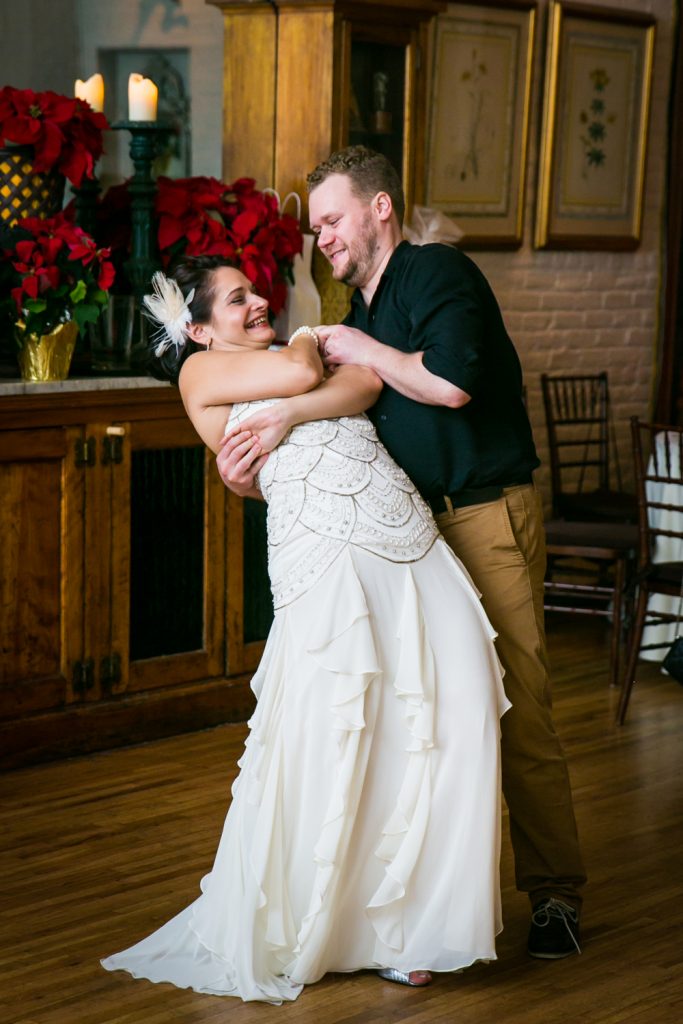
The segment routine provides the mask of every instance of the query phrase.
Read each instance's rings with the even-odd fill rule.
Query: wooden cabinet
[[[0,765],[11,766],[247,717],[252,704],[248,682],[260,656],[272,616],[265,561],[265,509],[257,502],[243,502],[224,490],[212,456],[197,437],[173,388],[145,388],[4,397],[0,411],[0,595]]]
[[[224,11],[224,175],[227,181],[243,175],[255,177],[260,187],[272,185],[283,194],[293,189],[303,195],[306,173],[333,151],[351,142],[364,142],[391,157],[403,178],[408,204],[422,195],[424,175],[424,140],[427,96],[426,67],[427,34],[430,20],[447,5],[440,0],[206,0]]]
[[[74,696],[74,667],[83,649],[84,625],[81,604],[85,577],[83,561],[84,534],[83,507],[86,480],[77,468],[75,454],[83,433],[76,427],[46,427],[36,430],[18,429],[0,433],[0,521],[2,529],[0,587],[0,666],[4,711],[11,716],[28,714],[71,701]]]
[[[223,177],[228,182],[244,175],[255,178],[259,187],[274,186],[283,197],[294,189],[303,199],[304,219],[307,213],[305,182],[306,174],[335,150],[351,143],[364,143],[388,156],[402,177],[408,210],[424,199],[428,29],[432,18],[448,5],[440,0],[206,0],[224,11],[224,86]],[[327,263],[316,250],[312,271],[322,298],[322,322],[334,322],[346,312],[349,290],[333,281]]]

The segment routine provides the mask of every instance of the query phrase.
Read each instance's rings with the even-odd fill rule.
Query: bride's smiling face
[[[205,344],[211,338],[211,347],[220,349],[251,348],[266,348],[274,339],[275,333],[268,320],[268,304],[266,300],[254,293],[252,284],[238,269],[230,267],[219,267],[214,271],[212,280],[213,300],[211,321],[202,328],[208,335],[201,343]]]

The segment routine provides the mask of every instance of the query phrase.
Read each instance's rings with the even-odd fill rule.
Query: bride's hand
[[[269,453],[279,444],[292,426],[286,411],[286,402],[283,401],[257,411],[226,433],[227,440],[243,432],[248,433],[256,437],[262,453]]]

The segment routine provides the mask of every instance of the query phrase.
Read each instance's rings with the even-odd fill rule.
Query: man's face
[[[309,196],[309,217],[311,228],[317,236],[318,246],[331,264],[334,278],[348,285],[363,287],[372,275],[379,248],[378,232],[371,203],[359,198],[353,194],[350,179],[344,174],[333,174],[312,190]]]

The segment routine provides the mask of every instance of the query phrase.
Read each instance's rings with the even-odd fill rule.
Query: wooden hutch
[[[242,176],[255,177],[258,187],[275,187],[283,199],[291,190],[301,195],[305,220],[307,213],[305,182],[306,174],[335,150],[349,144],[364,144],[387,155],[401,175],[409,213],[413,202],[423,202],[425,183],[429,29],[432,18],[447,7],[445,0],[205,0],[221,9],[224,17],[223,176],[227,182]],[[346,311],[349,290],[332,280],[328,265],[316,248],[312,271],[322,298],[323,322],[336,322]]]

